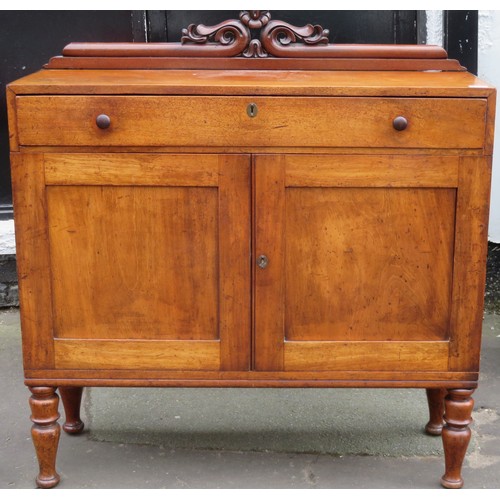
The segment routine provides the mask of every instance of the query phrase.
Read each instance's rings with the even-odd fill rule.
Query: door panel
[[[217,187],[48,186],[47,193],[53,283],[54,337],[79,339],[218,340],[217,225]]]
[[[37,189],[43,194],[47,225],[47,244],[50,263],[50,287],[43,290],[50,295],[52,316],[49,335],[52,364],[41,366],[35,363],[33,368],[55,368],[189,370],[248,370],[250,365],[250,158],[246,155],[218,155],[112,154],[51,154],[34,156],[35,163],[42,166],[44,175],[36,178],[45,185]],[[36,282],[48,278],[39,270],[30,278]]]
[[[452,157],[432,158],[415,157],[405,158],[405,165],[396,157],[346,156],[263,156],[255,158],[256,193],[256,255],[265,254],[268,258],[268,267],[255,269],[255,367],[260,370],[405,370],[447,370],[448,362],[458,160]],[[314,179],[311,173],[317,167],[320,175]],[[408,173],[413,166],[414,176]]]
[[[455,189],[375,188],[286,188],[285,247],[285,331],[287,340],[439,340],[447,338],[450,306],[455,200]]]

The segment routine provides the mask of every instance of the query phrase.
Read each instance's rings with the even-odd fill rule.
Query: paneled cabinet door
[[[309,371],[313,370],[446,371],[448,367],[452,305],[452,282],[459,158],[451,156],[289,155],[260,155],[255,158],[255,369],[262,370]]]
[[[250,158],[244,155],[111,154],[63,154],[13,155],[13,166],[16,208],[22,228],[37,227],[37,232],[24,231],[20,239],[21,304],[47,315],[36,328],[25,324],[25,357],[28,368],[85,369],[248,370],[250,365]]]

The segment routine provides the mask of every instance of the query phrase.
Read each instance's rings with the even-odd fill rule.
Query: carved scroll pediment
[[[210,47],[213,53],[214,46],[220,45],[223,55],[239,55],[245,57],[263,57],[274,56],[297,57],[293,54],[297,49],[303,50],[302,45],[311,46],[328,44],[329,31],[318,25],[309,24],[302,27],[297,27],[285,22],[271,20],[271,15],[269,11],[240,11],[239,20],[231,19],[214,26],[197,25],[193,24],[182,30],[181,44],[205,44]],[[253,37],[250,30],[261,30],[257,38]]]

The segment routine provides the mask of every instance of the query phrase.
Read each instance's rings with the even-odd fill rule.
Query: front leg
[[[59,483],[60,478],[55,469],[57,450],[60,434],[60,426],[57,422],[60,416],[58,412],[58,408],[59,398],[54,387],[29,387],[32,394],[29,401],[32,413],[31,418],[33,424],[31,432],[38,460],[40,470],[35,483],[41,488],[50,488],[55,486]]]
[[[475,389],[450,389],[445,399],[445,412],[444,416],[445,424],[442,434],[445,458],[445,473],[441,479],[441,484],[447,488],[461,488],[463,485],[463,480],[461,474],[462,465],[471,435],[471,431],[469,425],[473,419],[471,418],[474,402],[471,396]]]
[[[83,390],[83,387],[60,387],[59,390],[63,404],[65,413],[65,422],[63,425],[63,430],[69,434],[80,434],[85,426],[80,417],[80,408]]]

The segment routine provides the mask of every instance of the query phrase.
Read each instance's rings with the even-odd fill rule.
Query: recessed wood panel
[[[400,155],[377,156],[367,155],[342,155],[287,155],[286,165],[285,186],[291,187],[458,187],[458,157],[448,156]]]
[[[448,369],[449,342],[445,341],[423,342],[313,342],[285,342],[284,359],[285,370],[295,371],[306,370],[345,370],[382,371],[401,370],[424,371],[443,371]]]
[[[180,369],[191,370],[218,370],[220,366],[220,341],[123,341],[119,343],[107,340],[89,340],[55,339],[55,366],[59,369],[132,369],[146,370],[165,369],[176,370]]]
[[[171,187],[47,186],[48,221],[50,238],[55,337],[86,339],[161,339],[194,340],[218,338],[218,188]]]
[[[132,154],[128,153],[88,154],[44,154],[45,182],[49,185],[84,185],[173,186],[217,186],[219,181],[219,155],[206,155],[195,157],[191,155],[173,154]]]
[[[455,189],[369,188],[286,188],[285,306],[285,337],[289,340],[401,341],[436,340],[449,338],[449,326],[455,216]]]

